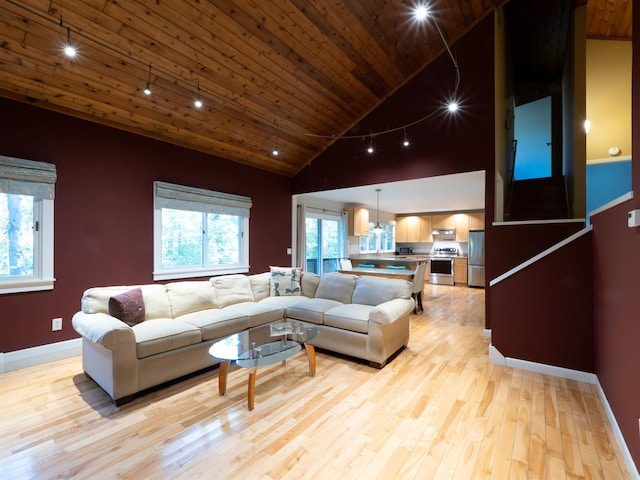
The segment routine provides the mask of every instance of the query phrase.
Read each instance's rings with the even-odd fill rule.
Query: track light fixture
[[[367,151],[369,154],[373,154],[374,153],[373,140],[373,136],[370,136],[370,140],[369,145],[367,149]]]
[[[75,57],[75,56],[77,52],[71,41],[71,31],[70,27],[67,27],[67,42],[64,48],[64,52],[67,57],[71,58]]]
[[[151,71],[152,67],[150,63],[149,65],[149,67],[148,78],[146,84],[146,85],[143,91],[146,95],[150,95],[152,92],[150,87],[151,77]]]
[[[64,54],[69,58],[74,58],[77,52],[71,40],[71,28],[67,26],[67,39],[66,43],[63,48]],[[62,14],[60,17],[60,26],[64,28],[63,19],[62,21]]]
[[[201,92],[200,89],[199,81],[198,80],[197,89],[197,95],[194,101],[194,106],[199,109],[200,108],[204,105],[203,104],[200,93]]]
[[[278,120],[274,119],[274,124],[276,133],[275,134],[275,145],[273,150],[272,153],[273,156],[276,157],[279,155],[278,142],[278,126],[277,121]]]

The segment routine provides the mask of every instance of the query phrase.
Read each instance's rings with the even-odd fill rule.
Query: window
[[[306,270],[312,272],[320,274],[337,271],[339,266],[339,259],[344,257],[345,233],[345,223],[340,213],[332,215],[331,213],[324,211],[321,213],[307,213],[305,220],[306,250]]]
[[[56,174],[56,168],[54,164],[0,156],[0,293],[12,293],[53,289],[54,282],[53,271],[53,209]]]
[[[384,231],[378,234],[374,232],[375,223],[369,222],[368,236],[364,237],[360,237],[360,253],[381,252],[393,252],[395,249],[395,229],[394,225],[388,224],[380,224]]]
[[[249,227],[249,212],[252,204],[250,198],[241,196],[154,181],[154,280],[161,280],[233,273],[246,273],[249,269],[248,235]]]

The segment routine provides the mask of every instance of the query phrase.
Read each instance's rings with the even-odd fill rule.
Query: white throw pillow
[[[270,296],[297,296],[301,295],[301,288],[300,284],[301,272],[301,268],[287,267],[275,267],[271,266],[270,271],[271,275],[270,280]]]

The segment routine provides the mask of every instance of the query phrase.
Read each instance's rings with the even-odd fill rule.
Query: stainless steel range
[[[429,283],[448,285],[454,285],[454,259],[458,254],[458,248],[454,246],[439,246],[435,242],[433,248],[432,248],[430,260],[430,268]]]

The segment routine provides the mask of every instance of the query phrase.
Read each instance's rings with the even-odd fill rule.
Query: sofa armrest
[[[126,343],[131,343],[135,345],[135,336],[131,327],[114,317],[104,313],[91,313],[77,312],[72,319],[72,326],[81,336],[90,340],[95,343],[107,348]]]
[[[380,324],[390,324],[413,310],[415,306],[414,298],[397,298],[377,305],[370,313],[369,320]]]

